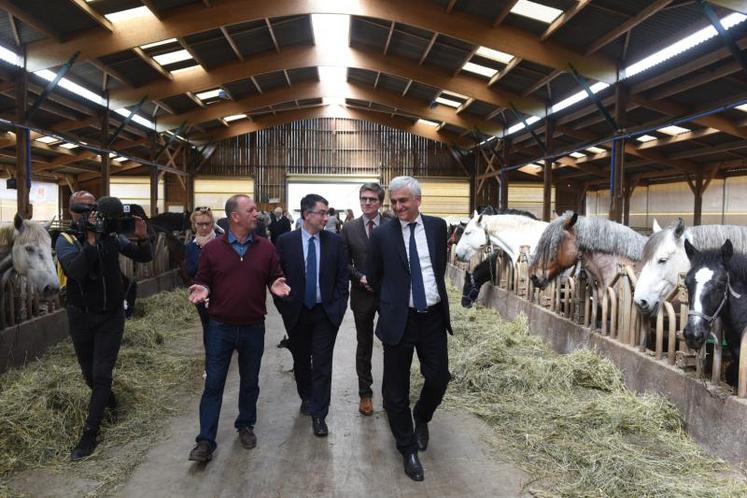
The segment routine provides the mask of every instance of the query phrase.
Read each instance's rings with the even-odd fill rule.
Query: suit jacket
[[[348,292],[348,260],[345,247],[340,236],[332,232],[322,231],[319,235],[320,254],[319,283],[323,307],[328,318],[336,327],[340,326],[347,308]],[[286,330],[291,331],[296,325],[304,307],[305,275],[305,263],[301,230],[295,230],[281,235],[278,239],[276,246],[281,266],[291,289],[290,295],[286,298],[274,298],[275,305],[282,316]]]
[[[370,240],[367,269],[366,273],[369,284],[373,286],[379,297],[379,317],[376,328],[376,336],[386,344],[395,345],[399,343],[405,331],[409,310],[410,282],[409,264],[399,219],[395,218],[375,229]],[[446,329],[453,334],[450,322],[449,306],[444,279],[447,261],[446,250],[447,246],[446,223],[440,218],[422,215],[428,246],[441,304],[444,313]]]
[[[346,247],[348,256],[348,266],[351,284],[350,295],[350,301],[351,309],[356,312],[369,312],[373,311],[377,308],[378,302],[377,296],[363,287],[360,283],[361,277],[365,275],[366,270],[369,239],[366,233],[367,229],[364,225],[364,217],[362,216],[345,224],[342,229],[341,235]],[[385,218],[381,218],[381,223],[385,222]]]

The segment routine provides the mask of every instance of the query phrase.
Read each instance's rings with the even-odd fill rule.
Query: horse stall
[[[480,292],[479,285],[486,277],[478,279],[469,270],[484,271],[491,255],[486,251],[476,254],[469,263],[457,262],[448,267],[447,276],[455,286],[465,289],[462,300],[468,304],[474,301],[497,310],[505,319],[514,320],[522,313],[527,316],[531,333],[542,337],[558,353],[567,353],[584,348],[593,349],[611,360],[623,373],[625,383],[630,389],[642,393],[653,391],[665,396],[677,407],[685,423],[687,432],[706,449],[730,462],[738,464],[747,458],[747,431],[743,423],[747,415],[747,362],[743,354],[734,368],[738,375],[738,386],[734,391],[725,383],[723,373],[725,363],[719,326],[714,327],[710,342],[697,352],[689,349],[683,338],[683,331],[688,318],[688,294],[683,284],[684,274],[680,275],[680,282],[654,316],[644,317],[635,305],[633,298],[637,281],[633,267],[620,265],[617,273],[603,295],[599,296],[584,271],[559,277],[543,290],[534,288],[528,273],[527,254],[525,250],[516,263],[498,250],[495,263],[491,265],[487,283]]]
[[[27,277],[20,275],[11,268],[0,276],[0,373],[12,368],[23,366],[27,362],[39,357],[51,346],[68,336],[68,326],[66,310],[62,307],[60,296],[44,297],[31,285]],[[124,276],[131,281],[137,282],[137,298],[149,297],[165,290],[170,290],[182,284],[177,270],[171,267],[169,261],[169,251],[166,234],[158,232],[153,246],[154,254],[153,261],[146,263],[138,263],[120,256],[120,267]]]

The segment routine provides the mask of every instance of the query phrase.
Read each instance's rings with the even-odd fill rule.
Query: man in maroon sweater
[[[257,211],[255,202],[246,195],[235,195],[228,199],[224,208],[229,221],[229,230],[222,236],[208,243],[201,252],[198,271],[190,288],[190,301],[195,304],[209,299],[209,311],[210,319],[205,340],[207,377],[200,405],[200,432],[196,439],[197,444],[190,453],[189,460],[200,462],[209,462],[216,447],[216,436],[225,382],[233,351],[237,349],[240,375],[239,414],[235,422],[241,444],[248,449],[256,447],[256,438],[253,429],[256,419],[256,405],[259,392],[258,378],[264,346],[264,318],[266,314],[266,287],[277,297],[287,297],[291,289],[287,285],[273,245],[266,239],[252,234],[257,224]]]

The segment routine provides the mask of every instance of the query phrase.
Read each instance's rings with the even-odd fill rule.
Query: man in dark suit
[[[346,311],[348,296],[348,261],[344,245],[338,234],[324,230],[328,216],[328,201],[316,194],[309,194],[301,200],[301,215],[304,221],[300,229],[281,235],[276,244],[281,266],[292,291],[287,299],[276,299],[275,304],[282,316],[290,341],[289,345],[294,361],[294,374],[299,395],[302,401],[301,412],[312,417],[313,432],[317,436],[323,437],[329,433],[325,420],[330,405],[333,350],[337,332]]]
[[[350,304],[354,317],[357,335],[356,364],[360,396],[359,413],[368,416],[373,414],[372,392],[372,379],[371,363],[373,340],[373,325],[378,303],[378,299],[369,285],[365,273],[369,239],[374,230],[382,224],[382,217],[379,212],[384,196],[384,191],[378,183],[366,183],[361,186],[359,194],[362,216],[343,225],[341,235],[347,249],[351,284],[350,297]]]
[[[404,176],[392,179],[389,187],[390,201],[397,218],[386,223],[373,232],[370,240],[367,279],[379,295],[379,317],[376,328],[376,336],[382,341],[384,349],[384,398],[391,430],[396,440],[397,447],[403,456],[405,473],[414,480],[423,481],[424,473],[416,452],[426,450],[429,437],[427,425],[441,401],[450,378],[448,367],[447,332],[451,332],[448,302],[444,278],[446,267],[446,224],[443,219],[420,214],[421,192],[419,183],[412,177]],[[409,406],[410,372],[413,353],[416,349],[425,381],[412,413]]]

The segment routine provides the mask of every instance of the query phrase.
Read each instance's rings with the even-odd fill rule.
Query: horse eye
[[[33,253],[34,251],[34,247],[30,246],[25,246],[25,250],[29,253]]]
[[[665,264],[668,260],[668,258],[660,258],[658,261],[659,264]]]

